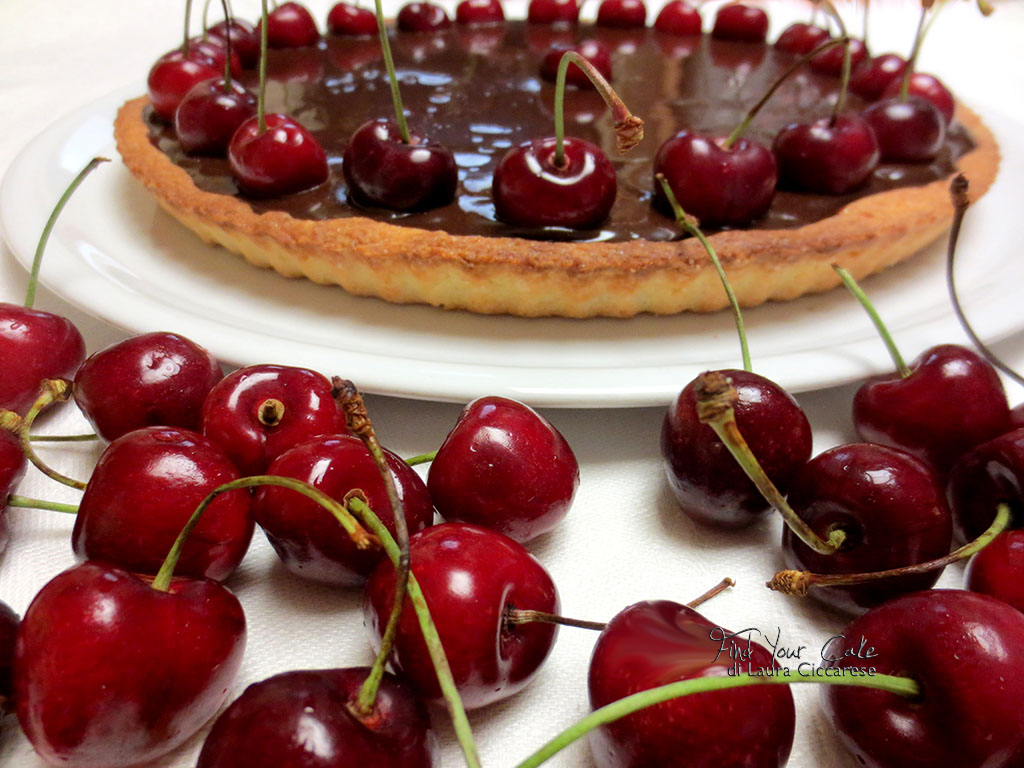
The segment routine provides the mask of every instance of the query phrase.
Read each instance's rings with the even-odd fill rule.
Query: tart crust
[[[388,224],[361,217],[315,221],[298,219],[284,212],[257,213],[241,198],[199,190],[188,174],[151,143],[143,112],[149,100],[141,96],[124,104],[117,115],[114,132],[119,152],[130,171],[152,192],[165,210],[207,242],[218,244],[260,267],[273,269],[285,277],[304,277],[321,284],[337,284],[350,293],[400,303],[419,303],[480,313],[583,318],[599,316],[630,317],[640,313],[672,314],[684,311],[711,312],[727,307],[727,297],[703,248],[695,238],[672,242],[573,243],[536,241],[509,237],[462,236]],[[926,185],[890,190],[856,200],[832,217],[792,230],[739,230],[720,232],[711,238],[741,305],[749,307],[771,300],[783,301],[831,289],[841,282],[830,265],[838,262],[859,279],[906,259],[947,232],[953,216],[946,178]],[[956,117],[970,132],[977,146],[957,160],[957,169],[969,179],[971,201],[978,199],[994,183],[1000,155],[993,135],[976,114],[958,104]]]

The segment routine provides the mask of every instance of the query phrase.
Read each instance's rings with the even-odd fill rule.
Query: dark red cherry
[[[1017,428],[1024,427],[1024,402],[1011,409],[1010,422],[1011,420],[1011,428],[1015,429]]]
[[[809,63],[811,69],[819,73],[837,77],[841,76],[843,63],[845,54],[843,45],[837,45],[813,57]],[[867,49],[862,41],[852,37],[849,42],[851,61],[851,72],[864,62],[867,57]]]
[[[338,2],[330,10],[327,21],[329,31],[334,35],[355,36],[364,37],[378,34],[378,26],[375,13],[369,9],[360,7],[348,2]]]
[[[267,129],[260,134],[257,117],[253,117],[242,123],[231,139],[228,149],[228,157],[232,172],[241,189],[247,194],[259,197],[283,196],[315,187],[328,179],[328,168],[326,155],[319,141],[298,122],[283,114],[271,113],[265,116]]]
[[[179,103],[175,116],[175,131],[182,148],[189,154],[226,154],[230,140],[240,125],[257,112],[257,99],[234,79],[228,89],[222,77],[197,83]]]
[[[747,42],[762,42],[766,40],[769,22],[767,14],[759,8],[738,3],[732,3],[721,7],[716,15],[712,32],[712,36],[719,39]]]
[[[253,514],[286,567],[295,574],[311,580],[343,586],[361,585],[384,555],[382,550],[359,550],[332,514],[315,502],[289,489],[268,486],[259,488],[254,499]],[[339,502],[344,502],[346,494],[355,489],[364,491],[371,508],[395,536],[394,515],[376,465],[362,441],[356,437],[341,435],[315,438],[294,447],[277,457],[267,470],[268,474],[299,479],[314,486]],[[403,507],[410,536],[433,523],[434,508],[425,484],[410,466],[389,451],[384,452]]]
[[[376,768],[433,768],[437,759],[437,746],[426,707],[407,683],[385,672],[371,715],[361,720],[352,711],[370,668],[350,668],[285,672],[251,685],[218,717],[203,746],[196,768],[315,768],[369,766]]]
[[[346,434],[345,421],[333,398],[331,384],[322,374],[303,368],[264,364],[238,369],[221,380],[211,391],[204,402],[202,414],[202,431],[211,440],[222,448],[234,464],[246,475],[262,474],[273,460],[292,447],[318,436]]]
[[[867,381],[856,393],[853,405],[854,426],[862,439],[901,448],[928,462],[941,474],[945,474],[959,457],[975,446],[1007,431],[1009,424],[1009,409],[1004,389],[995,369],[982,357],[971,349],[956,345],[940,345],[927,350],[909,365],[910,374],[902,379],[896,374]]]
[[[430,32],[447,28],[451,25],[451,21],[444,9],[440,6],[431,2],[422,2],[417,0],[406,4],[399,10],[396,21],[399,30],[407,32]]]
[[[27,462],[18,440],[13,434],[5,430],[0,430],[0,553],[5,550],[9,540],[9,527],[7,522],[6,511],[9,498],[23,478],[27,467]],[[5,695],[0,688],[0,700]],[[0,660],[2,660],[2,648],[0,648]],[[2,635],[2,626],[0,626],[0,635]]]
[[[773,149],[779,168],[779,186],[804,192],[824,194],[844,194],[864,184],[871,176],[879,162],[880,152],[874,133],[865,120],[856,114],[844,114],[834,118],[822,118],[812,123],[791,124],[780,131],[773,142]]]
[[[0,407],[24,415],[38,397],[41,380],[51,378],[71,378],[85,358],[85,343],[81,334],[70,320],[55,314],[10,303],[0,303],[0,358],[3,362],[3,372],[0,376]]]
[[[691,517],[702,522],[723,527],[739,527],[757,521],[770,507],[711,427],[701,423],[696,411],[695,382],[691,382],[682,391],[665,416],[661,436],[661,451],[670,487],[682,510]],[[808,420],[795,400],[779,386],[759,375],[739,370],[723,371],[737,391],[738,399],[733,406],[737,424],[746,441],[768,475],[784,494],[791,487],[794,477],[811,456],[812,436]]]
[[[666,141],[658,151],[654,161],[654,173],[664,175],[673,192],[686,212],[708,227],[747,224],[767,212],[774,196],[777,178],[777,165],[774,155],[767,147],[746,138],[740,138],[728,149],[723,149],[724,138],[706,136],[682,130]],[[660,183],[654,182],[655,204],[663,211],[669,211]]]
[[[787,27],[779,36],[774,44],[777,49],[799,55],[805,55],[824,43],[830,38],[828,31],[821,27],[814,25],[800,22],[796,22]]]
[[[915,72],[911,75],[909,87],[909,95],[924,98],[933,104],[940,112],[947,127],[952,120],[955,109],[955,101],[951,93],[939,79],[932,75],[920,72]],[[902,86],[902,77],[897,77],[890,82],[881,94],[881,98],[890,98],[897,97]]]
[[[252,68],[258,65],[260,53],[260,37],[256,28],[250,22],[237,18],[233,18],[229,26],[227,21],[222,21],[209,28],[208,35],[226,41],[229,37],[232,50],[236,52],[243,67],[247,69]]]
[[[189,40],[188,45],[189,57],[194,60],[205,62],[216,69],[223,76],[228,57],[228,52],[225,41],[218,37],[210,37],[206,38],[193,38]],[[242,71],[241,59],[237,53],[232,50],[230,70],[233,77],[239,76]]]
[[[131,431],[150,426],[174,426],[197,431],[201,428],[201,410],[207,394],[223,376],[219,364],[209,352],[187,338],[173,333],[159,332],[132,337],[91,355],[78,370],[74,382],[74,397],[83,414],[102,438],[111,441]]]
[[[71,539],[77,558],[107,561],[137,573],[156,574],[182,527],[208,493],[241,476],[222,451],[202,435],[180,428],[151,427],[130,432],[109,444],[100,457],[83,495]],[[205,512],[185,544],[176,574],[222,580],[233,572],[246,553],[254,527],[248,491],[240,490],[219,495]]]
[[[540,71],[542,78],[551,82],[555,82],[557,78],[557,73],[561,59],[567,51],[574,51],[589,61],[607,81],[612,81],[612,64],[610,52],[604,44],[592,39],[586,39],[573,46],[558,42],[552,45],[543,58]],[[583,71],[574,64],[569,64],[566,73],[566,83],[581,88],[594,88],[593,84]]]
[[[874,101],[881,97],[886,88],[894,81],[900,81],[907,65],[906,59],[896,54],[889,53],[866,60],[852,72],[850,82],[850,91],[868,101]]]
[[[319,39],[319,32],[315,21],[312,15],[306,7],[296,2],[284,2],[269,12],[267,25],[268,47],[273,48],[293,48],[315,45]],[[259,36],[262,22],[255,27]]]
[[[528,7],[528,22],[532,24],[549,24],[560,23],[577,24],[579,15],[579,5],[576,0],[530,0]]]
[[[16,637],[19,624],[19,616],[5,603],[0,600],[0,711],[9,708],[9,703],[13,694],[13,668],[16,644]]]
[[[523,543],[554,528],[567,515],[579,483],[579,468],[571,448],[559,431],[537,412],[522,403],[499,397],[484,397],[473,401],[465,407],[452,431],[448,434],[430,466],[428,481],[431,497],[445,520],[472,523],[495,530]]]
[[[511,696],[526,686],[546,659],[554,643],[557,627],[546,623],[509,624],[505,613],[511,608],[557,613],[559,605],[556,589],[548,573],[520,544],[494,531],[462,523],[445,523],[427,528],[411,538],[411,568],[429,606],[464,706],[475,709]],[[438,700],[441,692],[414,613],[407,597],[391,658],[395,671],[414,685],[426,699]],[[364,620],[371,632],[377,648],[394,599],[394,567],[385,559],[371,575],[364,593]]]
[[[795,715],[793,699],[788,686],[757,686],[692,695],[657,704],[596,729],[589,734],[589,743],[597,768],[632,768],[679,765],[684,754],[686,768],[718,768],[722,766],[781,768],[786,764],[794,739]],[[597,639],[590,662],[588,685],[591,709],[596,709],[635,693],[685,679],[728,675],[735,664],[737,672],[763,673],[776,667],[771,653],[755,641],[757,629],[734,635],[687,607],[670,601],[651,601],[634,604],[616,615]],[[740,663],[735,657],[739,651],[746,657]]]
[[[953,515],[956,534],[960,540],[972,540],[985,531],[995,518],[997,505],[1001,503],[1009,503],[1017,518],[1014,523],[1019,528],[1024,522],[1021,516],[1024,511],[1024,428],[1018,428],[995,437],[967,451],[952,465],[947,486],[947,496]]]
[[[643,27],[646,23],[647,10],[643,0],[602,0],[599,6],[596,21],[597,26],[617,28],[632,28]]]
[[[924,162],[933,159],[943,145],[945,137],[945,122],[939,111],[930,101],[913,96],[904,101],[897,98],[886,99],[873,103],[863,112],[863,116],[871,126],[878,139],[883,161],[900,162]]]
[[[796,513],[824,540],[836,527],[846,532],[846,541],[838,552],[828,555],[814,552],[786,527],[783,532],[783,548],[787,568],[825,574],[876,572],[928,561],[949,554],[952,535],[952,521],[936,476],[927,465],[904,451],[869,443],[841,445],[816,456],[797,474],[790,487],[788,501]],[[941,574],[941,569],[925,573],[885,579],[861,584],[810,589],[809,594],[821,602],[851,612],[860,612],[899,595],[933,586]]]
[[[654,29],[668,34],[684,36],[693,35],[700,35],[702,31],[702,21],[699,10],[684,0],[671,0],[662,7],[654,23]]]
[[[603,151],[595,145],[581,139],[566,137],[564,141],[565,161],[561,166],[555,162],[556,138],[551,137],[528,142],[507,152],[495,170],[492,189],[497,217],[508,223],[525,227],[557,226],[578,229],[592,229],[600,225],[607,217],[615,200],[617,185],[615,169]]]
[[[404,211],[427,210],[448,204],[453,199],[458,179],[454,157],[449,149],[415,132],[411,132],[411,142],[407,144],[402,139],[398,126],[391,120],[382,118],[366,122],[354,132],[344,153],[343,170],[349,189],[349,195],[357,204],[382,207]]]
[[[971,591],[992,596],[1008,604],[1024,614],[1024,530],[1004,531],[969,561],[965,576],[965,588]]]
[[[505,17],[504,11],[500,0],[461,0],[456,7],[456,22],[461,25],[493,24],[504,21]]]
[[[159,58],[149,72],[147,80],[147,91],[155,113],[159,117],[169,122],[173,121],[177,107],[186,94],[198,83],[223,76],[223,69],[219,70],[206,60],[196,61],[176,49]]]

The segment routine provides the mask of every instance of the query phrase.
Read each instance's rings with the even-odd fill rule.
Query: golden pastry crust
[[[151,143],[143,112],[149,99],[142,97],[127,102],[119,111],[114,127],[118,149],[130,171],[154,194],[162,207],[203,239],[243,256],[253,265],[273,269],[287,277],[305,277],[317,283],[336,284],[355,295],[374,296],[396,303],[419,303],[480,313],[584,318],[597,316],[630,317],[640,313],[672,314],[684,311],[712,312],[727,306],[726,296],[703,248],[693,237],[679,242],[566,243],[496,237],[462,236],[392,225],[360,217],[317,221],[297,219],[284,212],[255,213],[243,199],[199,190],[188,174]],[[859,279],[904,260],[942,235],[950,225],[953,212],[946,179],[923,186],[891,190],[859,199],[831,217],[797,229],[729,231],[711,237],[741,305],[748,306],[829,290],[840,283],[831,265],[838,262]],[[959,104],[957,114],[978,145],[958,160],[957,167],[969,180],[972,201],[983,195],[995,180],[1000,155],[993,135],[975,114]]]

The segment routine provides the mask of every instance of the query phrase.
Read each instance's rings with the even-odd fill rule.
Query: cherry
[[[550,24],[561,23],[576,24],[578,20],[580,7],[576,0],[529,0],[527,19],[530,24]]]
[[[747,42],[764,42],[767,36],[769,22],[767,14],[760,8],[749,6],[739,3],[732,3],[721,7],[716,15],[712,32],[712,36],[719,39]]]
[[[399,11],[396,19],[399,30],[413,33],[432,32],[447,28],[451,25],[451,21],[444,9],[436,3],[416,1],[405,4]]]
[[[189,56],[192,60],[201,61],[211,65],[223,75],[228,61],[228,52],[225,41],[218,37],[210,37],[205,39],[199,38],[190,38],[187,43]],[[241,61],[236,51],[232,51],[230,55],[230,74],[234,77],[240,76],[242,69]]]
[[[908,95],[923,98],[932,103],[940,112],[947,127],[952,120],[955,109],[955,101],[951,93],[939,79],[930,74],[915,72],[910,77]],[[881,98],[894,98],[900,94],[902,85],[902,77],[894,77],[885,88],[881,94]],[[905,66],[900,75],[905,71]]]
[[[522,403],[498,397],[484,397],[473,401],[465,407],[431,463],[428,480],[431,497],[445,520],[471,523],[496,530],[522,543],[554,528],[568,512],[579,484],[579,468],[571,448],[557,429],[535,411]]]
[[[542,78],[551,82],[555,82],[561,60],[567,52],[572,51],[585,58],[604,79],[610,81],[612,77],[612,64],[610,52],[605,45],[595,39],[586,39],[574,45],[559,42],[552,45],[542,60],[540,72]],[[594,84],[580,67],[574,63],[569,65],[566,75],[566,83],[583,88],[593,88]]]
[[[231,49],[236,52],[243,67],[247,69],[255,67],[258,63],[260,52],[260,43],[259,34],[252,24],[242,19],[233,18],[230,23],[222,21],[214,25],[207,30],[209,36],[226,41],[230,38]]]
[[[881,97],[883,93],[890,83],[900,81],[907,65],[906,59],[896,54],[890,53],[869,59],[852,71],[850,83],[850,90],[865,100],[874,101]]]
[[[0,552],[4,551],[8,543],[9,533],[6,515],[6,508],[10,497],[23,478],[27,467],[27,461],[18,439],[14,434],[4,429],[0,429]],[[2,690],[0,690],[0,697],[4,696]]]
[[[16,638],[19,625],[19,616],[5,603],[0,600],[0,711],[8,707],[13,694],[13,668],[16,644]]]
[[[505,17],[504,11],[500,0],[461,0],[456,7],[456,22],[461,25],[469,25],[492,24],[504,21]]]
[[[43,379],[72,377],[85,358],[85,343],[81,334],[70,320],[55,314],[10,303],[0,303],[0,358],[4,361],[3,374],[0,378],[0,407],[24,415],[38,397],[40,383]]]
[[[259,488],[254,499],[253,514],[286,567],[295,574],[316,581],[343,586],[361,585],[384,555],[380,550],[359,550],[334,517],[317,503],[288,489],[268,486]],[[354,488],[364,491],[371,508],[395,536],[394,518],[382,480],[370,453],[358,438],[343,435],[316,438],[296,446],[278,456],[268,469],[268,474],[299,479],[310,484],[341,503]],[[411,535],[433,524],[434,508],[426,486],[412,468],[392,453],[385,452]]]
[[[661,451],[670,487],[681,509],[689,516],[704,523],[731,528],[747,525],[759,519],[771,508],[710,426],[701,423],[697,413],[695,380],[684,388],[665,416],[661,436]],[[795,476],[811,455],[812,437],[810,425],[801,408],[785,390],[762,376],[742,370],[727,370],[720,372],[728,376],[739,397],[733,407],[737,424],[752,451],[775,484],[785,493],[792,485]]]
[[[825,710],[843,745],[855,756],[859,765],[882,768],[916,765],[955,765],[961,768],[1016,765],[1024,751],[1024,713],[1016,693],[1024,683],[1024,615],[995,599],[959,590],[930,590],[900,597],[864,614],[844,630],[841,638],[829,643],[827,652],[838,668],[874,667],[878,673],[907,675],[921,683],[920,696],[909,698],[864,688],[829,686],[824,696]]]
[[[221,76],[222,72],[206,61],[197,61],[176,49],[159,58],[148,74],[147,87],[154,113],[168,122],[173,121],[176,109],[182,98],[199,82]]]
[[[1017,428],[1024,427],[1024,402],[1012,408],[1010,417],[1011,423],[1011,427],[1015,429]]]
[[[447,204],[453,199],[457,183],[457,167],[450,149],[412,131],[409,142],[403,142],[399,126],[393,121],[381,118],[364,123],[354,132],[344,153],[343,171],[349,186],[350,198],[358,204],[379,206],[404,211],[427,210]]]
[[[953,465],[948,477],[947,496],[953,514],[956,536],[968,541],[979,535],[992,523],[998,503],[1008,503],[1018,515],[1024,510],[1024,429],[1019,428],[997,436],[965,452]]]
[[[515,694],[527,684],[550,653],[558,627],[540,622],[512,625],[506,615],[509,608],[557,613],[559,604],[555,586],[546,571],[520,544],[496,532],[464,523],[446,523],[427,528],[410,538],[411,568],[428,604],[451,667],[453,677],[466,709],[481,707]],[[392,665],[397,672],[412,683],[426,699],[440,699],[440,688],[416,619],[407,598],[393,652]],[[394,598],[394,569],[389,562],[382,562],[369,578],[364,595],[364,616],[377,646]]]
[[[884,161],[897,162],[923,162],[933,159],[943,145],[945,137],[945,125],[942,115],[932,103],[919,97],[912,96],[903,101],[898,98],[881,100],[871,105],[864,111],[863,116],[875,132]]]
[[[764,686],[705,693],[657,704],[591,731],[588,741],[598,768],[617,768],[676,765],[684,755],[686,766],[695,768],[736,765],[780,768],[786,764],[794,736],[795,710],[789,687]],[[686,606],[667,601],[651,601],[634,604],[616,615],[599,637],[591,657],[588,684],[591,708],[596,709],[638,692],[680,680],[700,677],[725,676],[736,662],[724,649],[733,644],[747,654],[741,671],[769,670],[776,667],[771,653],[750,638],[751,630],[730,640],[723,639],[732,635]]]
[[[203,433],[222,448],[226,454],[245,475],[261,474],[275,458],[290,448],[314,437],[346,433],[344,415],[340,413],[333,399],[331,383],[319,373],[303,368],[264,364],[238,369],[221,380],[211,391],[204,403],[202,417]]]
[[[828,40],[830,36],[827,30],[815,25],[797,22],[792,24],[783,31],[776,40],[775,47],[780,50],[801,55],[809,53]],[[840,56],[843,48],[839,48]]]
[[[279,5],[268,14],[267,23],[267,32],[268,44],[269,48],[292,48],[308,46],[316,44],[319,39],[319,32],[314,19],[312,15],[306,7],[296,2],[286,2]],[[261,31],[262,19],[256,27],[257,35]]]
[[[602,0],[599,6],[596,21],[597,26],[617,28],[632,28],[643,27],[646,22],[647,10],[643,0]]]
[[[777,134],[772,146],[779,167],[779,185],[805,192],[824,194],[844,194],[865,184],[876,168],[880,157],[880,150],[873,131],[864,119],[854,113],[822,118],[811,123],[796,123],[788,125]]]
[[[181,530],[203,498],[217,487],[240,476],[235,468],[219,448],[199,434],[181,428],[151,427],[130,432],[109,444],[101,456],[83,495],[72,535],[72,544],[77,557],[106,561],[139,573],[155,574]],[[218,497],[204,514],[185,545],[178,569],[184,575],[222,580],[235,570],[248,548],[254,526],[248,493],[236,490]]]
[[[231,139],[228,149],[228,157],[232,172],[243,191],[254,196],[281,196],[318,186],[328,179],[328,167],[325,152],[317,139],[298,122],[282,114],[271,113],[265,116],[266,130],[260,130],[258,117],[252,117],[241,124]]]
[[[426,707],[405,682],[387,673],[379,689],[372,717],[359,719],[352,708],[370,668],[351,668],[285,672],[249,686],[217,719],[204,744],[196,768],[276,768],[287,765],[296,768],[325,768],[329,766],[373,766],[383,768],[429,768],[435,764],[437,748]]]
[[[828,49],[813,57],[809,63],[810,69],[823,74],[839,77],[842,72],[844,57],[844,46],[840,45]],[[867,57],[867,48],[861,40],[854,38],[850,38],[848,43],[851,57],[851,72],[859,66]]]
[[[1018,529],[1003,532],[969,561],[965,576],[965,588],[971,591],[992,596],[1010,605],[1019,611],[1024,612],[1024,544],[1024,531]]]
[[[702,31],[702,21],[699,10],[684,0],[670,0],[659,12],[654,23],[654,29],[669,34],[683,36],[700,35]]]
[[[359,7],[348,2],[338,2],[330,10],[327,21],[329,30],[332,34],[350,36],[373,36],[377,34],[378,30],[376,17],[374,13],[368,9]]]
[[[952,521],[934,474],[925,464],[905,452],[880,445],[865,443],[837,446],[813,458],[794,478],[787,498],[794,511],[824,540],[834,530],[843,530],[846,538],[839,550],[827,555],[814,552],[787,527],[783,532],[783,547],[787,568],[830,574],[876,572],[936,559],[949,553],[952,534]],[[858,612],[904,593],[933,586],[942,571],[927,572],[860,584],[814,589],[810,593],[822,602],[850,612]]]
[[[197,83],[182,99],[175,113],[175,131],[180,145],[187,154],[209,154],[222,155],[226,154],[231,138],[242,123],[257,114],[257,98],[235,80],[227,87],[222,77]]]
[[[147,764],[178,747],[217,712],[229,692],[241,662],[245,641],[245,619],[239,602],[229,591],[214,581],[174,579],[166,592],[155,588],[126,570],[88,561],[56,575],[36,596],[25,614],[18,635],[14,671],[14,689],[19,723],[36,751],[47,762],[101,768]]]

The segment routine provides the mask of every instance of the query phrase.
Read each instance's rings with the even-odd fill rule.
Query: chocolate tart
[[[118,113],[114,132],[123,161],[169,213],[201,237],[282,275],[339,285],[352,294],[489,314],[583,317],[716,311],[727,305],[725,295],[703,249],[695,239],[681,239],[672,221],[651,207],[651,160],[662,142],[682,127],[726,135],[793,57],[766,45],[669,36],[651,29],[628,31],[583,27],[568,32],[511,21],[491,29],[454,28],[433,34],[391,33],[406,108],[416,129],[453,149],[461,172],[456,200],[442,208],[413,215],[359,208],[348,201],[340,163],[347,138],[363,121],[391,114],[390,97],[377,40],[329,37],[308,48],[270,52],[267,111],[285,111],[303,123],[323,143],[331,164],[330,180],[314,190],[268,201],[241,197],[224,159],[187,157],[175,140],[173,128],[154,118],[145,96],[127,102]],[[995,138],[974,113],[959,104],[944,147],[932,164],[880,166],[863,190],[837,198],[780,190],[768,214],[746,228],[720,231],[711,236],[742,306],[829,290],[840,282],[830,265],[839,263],[860,278],[910,257],[947,231],[953,213],[946,188],[953,173],[964,172],[976,200],[994,181],[1000,159]],[[539,78],[542,53],[560,35],[597,38],[613,51],[613,84],[633,112],[645,119],[646,139],[632,154],[617,158],[608,114],[596,93],[580,90],[567,94],[567,133],[601,145],[618,166],[618,200],[600,231],[524,230],[495,221],[489,190],[492,169],[507,148],[552,133],[553,86]],[[783,125],[828,115],[838,79],[803,70],[778,92],[747,133],[768,143]]]

